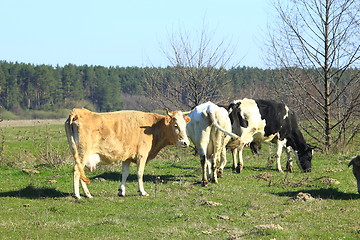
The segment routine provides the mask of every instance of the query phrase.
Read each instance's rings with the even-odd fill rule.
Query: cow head
[[[309,145],[307,145],[305,149],[305,150],[297,152],[298,162],[299,166],[303,172],[311,172],[311,162],[313,153],[313,149],[316,147]]]
[[[239,101],[230,104],[227,109],[228,109],[229,117],[232,125],[239,126],[244,128],[248,127],[249,124],[248,121],[241,116],[241,110],[240,108],[241,102]]]
[[[167,115],[165,118],[165,125],[169,126],[171,129],[171,137],[174,141],[174,144],[176,144],[182,147],[188,147],[190,144],[189,140],[186,133],[186,124],[190,122],[191,118],[180,111],[169,112],[167,108],[166,110]]]

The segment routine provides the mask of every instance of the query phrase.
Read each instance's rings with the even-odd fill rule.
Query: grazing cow
[[[189,117],[184,115],[181,111],[167,112],[166,116],[153,113],[146,113],[138,111],[122,111],[107,113],[95,113],[85,109],[73,109],[70,113],[69,117],[65,123],[66,132],[71,151],[75,159],[74,176],[74,190],[76,198],[80,198],[79,189],[79,181],[88,199],[92,197],[86,185],[89,181],[84,172],[83,167],[86,166],[91,170],[95,169],[97,163],[108,164],[112,164],[118,162],[122,162],[122,180],[118,195],[125,196],[125,186],[127,178],[129,174],[129,166],[131,162],[137,163],[138,188],[140,195],[147,196],[143,186],[143,175],[145,164],[156,156],[159,151],[166,146],[178,144],[182,147],[189,147],[189,141],[186,134],[186,124],[190,121]]]
[[[292,161],[290,157],[290,147],[296,151],[298,165],[303,172],[311,172],[311,162],[313,149],[314,147],[307,145],[305,140],[299,129],[295,115],[296,114],[292,111],[284,104],[268,100],[256,100],[244,98],[244,99],[235,101],[229,105],[228,109],[234,133],[240,135],[241,143],[239,147],[233,151],[233,167],[238,172],[242,171],[243,166],[242,151],[244,146],[253,142],[259,145],[262,142],[271,142],[277,144],[276,161],[277,171],[282,172],[280,161],[280,157],[282,152],[282,148],[286,147],[286,151],[288,156],[287,169],[292,172]]]
[[[356,156],[358,157],[353,158],[350,162],[348,166],[349,168],[352,164],[353,168],[353,173],[357,181],[358,192],[360,193],[360,155]]]
[[[202,170],[202,186],[206,186],[209,178],[216,183],[218,182],[217,178],[217,174],[221,175],[226,162],[226,146],[230,139],[230,136],[236,138],[239,136],[231,133],[231,123],[226,109],[218,106],[211,102],[208,102],[203,104],[196,106],[189,115],[191,121],[187,126],[187,131],[188,137],[192,140],[200,155],[200,159]]]

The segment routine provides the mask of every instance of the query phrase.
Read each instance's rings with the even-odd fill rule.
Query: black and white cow
[[[255,100],[245,98],[241,100],[236,100],[229,105],[228,108],[229,116],[232,123],[233,132],[241,137],[241,145],[237,148],[233,149],[233,168],[235,168],[237,172],[241,172],[243,165],[242,151],[244,146],[253,143],[260,144],[263,142],[277,143],[276,162],[277,171],[282,172],[280,161],[282,150],[285,147],[288,157],[288,161],[286,166],[287,170],[292,171],[292,161],[290,155],[290,147],[296,152],[298,165],[303,172],[311,172],[311,164],[313,147],[307,144],[302,134],[299,129],[296,118],[295,113],[288,108],[285,104],[269,100]]]

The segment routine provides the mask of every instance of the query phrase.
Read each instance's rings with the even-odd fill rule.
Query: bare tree
[[[148,68],[145,72],[148,86],[151,91],[151,97],[155,98],[160,103],[168,107],[186,108],[186,109],[194,107],[201,103],[211,100],[214,101],[220,101],[223,91],[230,82],[226,75],[226,70],[234,53],[229,43],[224,40],[217,42],[213,39],[214,33],[208,31],[207,27],[203,25],[201,31],[193,36],[189,33],[182,30],[169,36],[169,47],[162,46],[162,50],[168,61],[170,67],[164,69]]]
[[[359,65],[360,61],[360,5],[358,0],[296,0],[286,1],[275,0],[274,5],[279,17],[279,22],[270,27],[269,59],[273,67],[279,69],[280,84],[275,87],[282,98],[293,102],[304,121],[307,126],[303,128],[316,140],[324,145],[327,151],[335,143],[345,144],[352,140],[359,132],[360,82]]]

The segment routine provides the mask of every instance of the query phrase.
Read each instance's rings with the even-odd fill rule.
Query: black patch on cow
[[[231,108],[233,112],[234,109],[236,104],[235,103],[231,103],[228,107],[227,110],[229,111]],[[232,125],[233,124],[234,120],[232,116],[232,114],[229,115],[230,119]]]
[[[237,112],[237,116],[239,120],[241,128],[242,127],[247,128],[248,126],[248,121],[241,116],[240,112]]]
[[[237,118],[239,119],[240,126],[245,128],[248,127],[248,121],[242,117],[239,111],[238,110],[241,104],[241,102],[237,102],[239,103],[232,103],[228,106],[227,110],[230,111],[228,110],[232,109],[232,111],[236,111]],[[229,115],[230,119],[232,125],[234,121],[233,117],[233,114],[231,114]]]
[[[288,118],[284,119],[284,117],[286,114],[285,104],[276,102],[271,100],[255,100],[256,103],[259,109],[260,113],[262,119],[265,119],[266,123],[265,130],[264,128],[265,134],[265,136],[269,136],[276,133],[280,133],[280,136],[283,140],[282,135],[287,134],[284,132],[281,134],[281,132],[287,129],[288,129],[289,122],[288,124]]]

